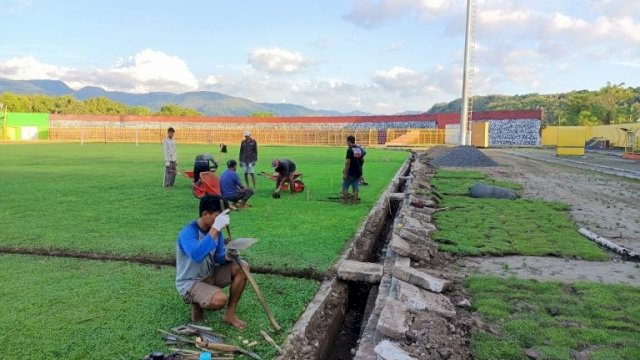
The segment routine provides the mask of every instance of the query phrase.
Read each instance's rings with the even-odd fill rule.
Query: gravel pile
[[[452,148],[448,151],[438,154],[431,163],[436,166],[453,167],[486,167],[497,166],[498,164],[479,150],[471,146],[458,146]]]

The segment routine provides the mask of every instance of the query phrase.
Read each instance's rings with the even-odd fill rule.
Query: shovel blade
[[[254,244],[258,240],[254,238],[239,238],[237,239],[232,241],[225,245],[227,249],[238,250],[243,250],[248,248]]]

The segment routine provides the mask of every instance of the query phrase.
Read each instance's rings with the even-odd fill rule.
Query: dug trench
[[[471,359],[469,347],[470,335],[474,328],[484,327],[478,316],[468,310],[470,304],[464,288],[464,277],[451,270],[454,260],[447,254],[438,253],[436,244],[430,238],[430,233],[435,230],[431,217],[438,209],[437,201],[431,191],[430,180],[436,171],[425,154],[414,153],[398,172],[357,232],[353,240],[332,270],[328,279],[322,282],[320,290],[293,328],[284,345],[284,353],[279,359]]]

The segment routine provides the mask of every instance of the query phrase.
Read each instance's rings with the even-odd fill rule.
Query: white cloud
[[[400,94],[404,96],[413,96],[423,94],[428,85],[428,80],[426,75],[414,70],[399,66],[395,66],[387,70],[379,70],[374,73],[373,78],[374,82],[386,89]]]
[[[73,69],[44,64],[31,57],[12,58],[0,63],[0,77],[18,80],[41,79],[56,79],[61,80],[71,87],[76,89],[86,86],[96,86],[112,91],[123,91],[137,93],[157,91],[180,92],[196,90],[200,84],[182,59],[151,49],[144,49],[138,53],[125,59],[118,60],[114,66],[106,69]]]
[[[257,48],[250,51],[248,61],[250,65],[257,70],[275,74],[292,73],[301,71],[310,64],[304,59],[300,53],[287,50],[275,47],[276,48]]]
[[[619,16],[633,16],[637,17],[640,13],[640,2],[632,0],[597,0],[592,2],[592,7],[594,12],[606,16],[618,17]]]
[[[194,75],[190,72],[185,61],[177,57],[168,55],[163,52],[150,49],[145,49],[135,55],[123,60],[119,60],[117,65],[103,73],[107,77],[114,75],[118,76],[125,82],[130,82],[130,84],[122,84],[124,88],[129,88],[129,91],[139,93],[153,91],[152,89],[158,89],[161,91],[169,91],[173,92],[180,91],[195,90],[198,86],[198,82]]]
[[[59,67],[52,65],[44,64],[32,57],[28,56],[24,57],[11,58],[0,63],[0,77],[15,80],[42,79],[58,79],[62,80],[71,70],[70,68]]]
[[[10,0],[0,8],[3,12],[11,14],[15,14],[27,9],[32,7],[32,0]]]
[[[456,4],[462,2],[459,0],[452,1],[448,0],[352,0],[352,10],[347,14],[343,16],[345,20],[362,27],[370,29],[380,26],[386,22],[408,16],[417,16],[420,18],[428,20],[434,19],[444,14]]]

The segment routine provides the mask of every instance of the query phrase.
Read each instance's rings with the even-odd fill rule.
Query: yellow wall
[[[575,155],[579,156],[584,155],[585,149],[585,135],[587,131],[584,127],[558,127],[557,150],[556,155]]]
[[[542,130],[542,146],[557,146],[559,138],[558,131],[559,128],[569,128],[584,129],[584,140],[585,142],[594,137],[601,137],[610,141],[610,145],[616,147],[625,147],[625,134],[619,129],[621,128],[634,129],[640,137],[640,124],[636,123],[632,123],[628,124],[603,125],[593,126],[582,126],[568,127],[548,126]]]
[[[489,148],[489,122],[473,122],[472,124],[471,145],[476,147]]]

